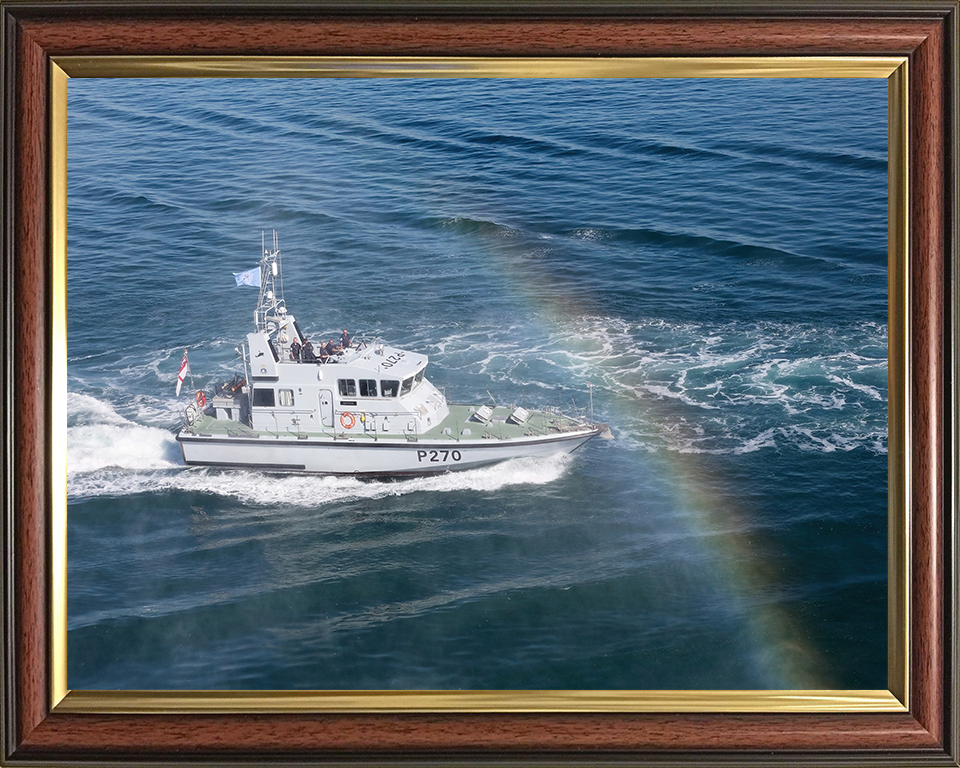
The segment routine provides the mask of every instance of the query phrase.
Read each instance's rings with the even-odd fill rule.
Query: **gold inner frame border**
[[[909,161],[908,136],[909,71],[907,57],[816,56],[804,57],[561,58],[141,56],[59,56],[51,57],[49,207],[52,324],[51,401],[50,621],[51,709],[57,713],[140,714],[205,713],[509,713],[888,713],[909,711],[910,488],[909,355]],[[162,78],[369,77],[510,78],[884,78],[888,86],[888,690],[821,690],[431,691],[71,691],[67,685],[67,510],[66,407],[67,295],[67,85],[70,78]]]

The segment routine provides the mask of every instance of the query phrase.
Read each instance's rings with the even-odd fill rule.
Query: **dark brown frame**
[[[0,761],[12,765],[91,762],[348,763],[565,763],[958,766],[957,537],[957,133],[958,1],[954,0],[819,0],[727,5],[692,0],[675,6],[647,3],[510,5],[498,3],[283,3],[152,0],[123,5],[104,0],[0,0],[2,28],[2,247],[4,426],[3,715]],[[911,381],[910,498],[912,507],[909,681],[910,707],[907,713],[753,714],[595,713],[569,714],[166,714],[114,715],[50,711],[50,378],[49,85],[51,56],[125,55],[533,56],[765,56],[868,55],[909,57],[909,149]]]

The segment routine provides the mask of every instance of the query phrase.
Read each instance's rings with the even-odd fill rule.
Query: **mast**
[[[277,233],[274,229],[272,248],[267,248],[264,242],[264,235],[262,231],[262,256],[260,264],[260,290],[257,308],[255,312],[255,326],[257,332],[270,332],[276,330],[286,319],[287,312],[283,295],[282,274],[280,262],[280,252]],[[279,282],[279,292],[277,287]]]

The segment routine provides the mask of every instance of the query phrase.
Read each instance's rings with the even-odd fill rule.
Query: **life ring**
[[[206,406],[206,399],[205,394],[201,391],[196,392],[196,401],[199,408],[202,409]]]
[[[356,422],[354,415],[350,412],[344,412],[340,417],[340,422],[342,426],[346,429],[350,429],[354,427]]]

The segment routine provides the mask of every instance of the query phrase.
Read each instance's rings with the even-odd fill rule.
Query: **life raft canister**
[[[202,409],[206,406],[206,399],[205,394],[201,391],[197,391],[196,396],[196,401],[199,408]]]
[[[354,416],[351,412],[344,412],[340,417],[340,422],[342,426],[346,429],[350,429],[354,427],[356,420]]]

